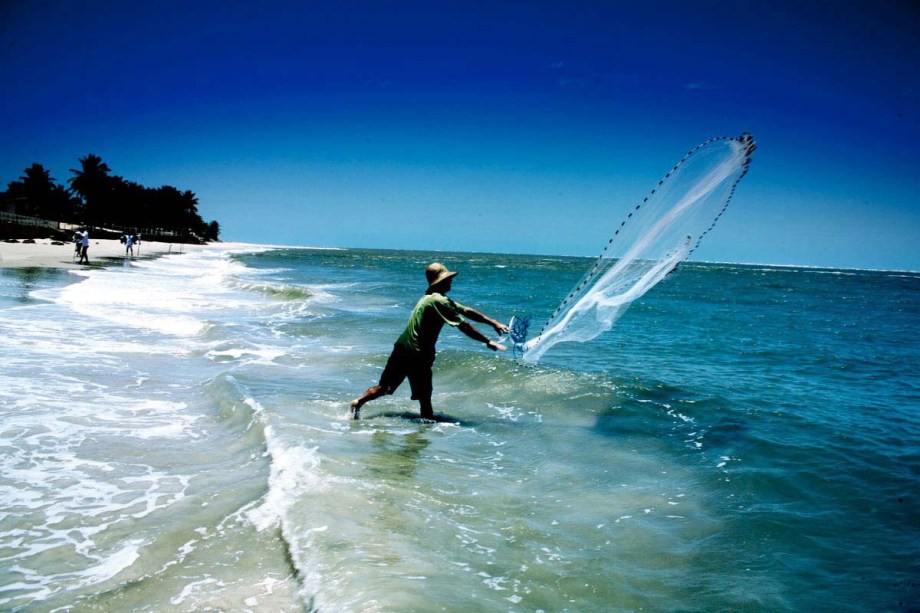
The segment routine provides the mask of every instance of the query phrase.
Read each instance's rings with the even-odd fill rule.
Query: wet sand
[[[49,239],[36,239],[34,243],[14,243],[0,242],[0,268],[40,267],[47,268],[78,268],[85,265],[76,264],[77,258],[73,257],[74,243],[55,244]],[[134,245],[134,255],[126,254],[126,246],[116,239],[92,239],[87,255],[92,266],[112,264],[116,260],[120,260],[126,257],[142,258],[172,253],[182,253],[209,248],[208,245],[200,245],[151,241],[144,241],[139,245]],[[219,243],[225,246],[228,243]]]

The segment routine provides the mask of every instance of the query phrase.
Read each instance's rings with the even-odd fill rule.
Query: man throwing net
[[[405,379],[409,379],[412,399],[419,401],[421,417],[425,419],[433,419],[432,396],[432,368],[436,352],[435,346],[444,323],[455,327],[471,338],[485,344],[493,351],[505,351],[506,347],[488,338],[469,323],[466,319],[489,325],[499,334],[508,333],[508,327],[477,311],[454,301],[445,295],[451,290],[453,278],[458,274],[448,270],[443,264],[435,262],[429,265],[426,270],[428,288],[413,310],[406,327],[396,342],[378,384],[366,390],[362,395],[351,402],[350,407],[353,419],[358,419],[360,410],[365,403],[385,395],[393,394]]]

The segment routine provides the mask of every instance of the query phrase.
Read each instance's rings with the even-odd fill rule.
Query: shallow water
[[[589,343],[558,345],[532,368],[491,353],[452,330],[443,331],[435,373],[436,422],[420,422],[406,388],[368,405],[360,422],[347,420],[347,402],[374,382],[424,285],[423,267],[435,258],[460,271],[453,296],[505,322],[514,314],[546,318],[582,273],[590,259],[352,250],[253,249],[245,253],[219,249],[78,272],[7,270],[0,272],[0,446],[0,609],[27,611],[197,610],[360,611],[908,610],[918,607],[918,405],[920,274],[687,263],[630,309],[611,332]]]

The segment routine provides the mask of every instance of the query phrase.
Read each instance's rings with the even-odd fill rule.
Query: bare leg
[[[434,417],[432,403],[430,398],[425,399],[419,399],[421,418],[426,419],[433,420]]]
[[[381,386],[377,385],[367,389],[362,395],[354,400],[349,404],[353,419],[359,419],[359,412],[361,407],[367,402],[385,395],[385,391]]]

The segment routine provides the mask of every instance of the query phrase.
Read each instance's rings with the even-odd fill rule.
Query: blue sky
[[[710,137],[752,131],[760,149],[729,210],[693,257],[702,260],[919,270],[920,11],[915,2],[347,2],[61,2],[13,0],[0,6],[0,184],[17,179],[32,162],[43,163],[62,184],[86,153],[99,154],[116,174],[151,187],[167,184],[196,192],[203,217],[221,222],[223,239],[276,244],[596,255],[628,207],[639,201],[686,151]]]

